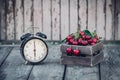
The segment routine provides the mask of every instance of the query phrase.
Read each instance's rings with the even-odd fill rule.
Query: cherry
[[[88,40],[88,43],[91,44],[92,43],[92,39]]]
[[[93,43],[92,41],[91,45],[95,45],[94,41]]]
[[[82,38],[79,38],[78,40],[78,44],[81,44],[82,40]]]
[[[74,45],[78,45],[78,42],[77,41],[73,41],[72,45],[73,44]]]
[[[67,48],[66,50],[67,54],[72,54],[72,49],[71,48]]]
[[[74,51],[73,51],[75,56],[78,56],[80,54],[80,50],[75,49]]]
[[[69,41],[69,40],[73,38],[73,37],[69,35],[66,39],[67,39],[68,43]]]
[[[70,39],[68,43],[71,44],[73,44],[74,40],[75,39]]]
[[[89,40],[91,37],[87,35],[85,37],[86,40]]]
[[[88,41],[82,41],[82,45],[84,46],[88,45]]]
[[[97,43],[97,38],[93,38],[92,41],[93,43]]]
[[[79,34],[82,36],[85,35],[85,34],[82,30]]]

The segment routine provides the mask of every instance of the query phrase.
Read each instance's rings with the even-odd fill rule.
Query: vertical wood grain
[[[23,17],[23,7],[22,0],[16,0],[15,11],[16,25],[15,24],[16,28],[16,38],[18,41],[23,34],[24,29],[23,20],[24,22]]]
[[[111,0],[106,0],[106,40],[113,40],[113,36],[114,34],[112,32],[112,5],[113,7]]]
[[[9,0],[5,1],[8,3],[6,3],[7,9],[6,15],[7,13],[6,18],[7,16],[7,24],[6,22],[7,30],[7,40],[13,40],[14,38],[14,15],[13,11],[14,13],[13,8],[13,0]]]
[[[24,22],[25,20],[24,24],[25,28],[25,33],[28,32],[33,33],[32,26],[33,28],[33,5],[32,7],[33,0],[24,0]]]
[[[87,1],[85,0],[79,0],[79,7],[80,5],[79,12],[79,17],[78,15],[79,19],[79,23],[81,27],[81,30],[85,30],[87,26]]]
[[[98,35],[99,36],[103,38],[101,39],[105,39],[105,15],[104,8],[105,0],[97,0],[97,27],[96,31]]]
[[[6,31],[6,18],[5,11],[6,13],[5,9],[6,11],[5,6],[5,0],[1,0],[1,16],[0,14],[1,18],[0,17],[1,21],[1,25],[0,23],[1,30],[0,32],[1,34],[1,40],[5,40],[6,38],[6,34],[7,36]]]
[[[67,38],[65,37],[69,35],[69,0],[61,0],[61,39]]]
[[[47,39],[50,40],[51,40],[51,0],[43,0],[43,34],[44,32],[47,36]]]
[[[60,40],[60,35],[59,37],[60,33],[60,0],[52,0],[52,40]]]
[[[120,1],[119,0],[115,0],[115,17],[114,15],[115,20],[114,18],[115,22],[114,25],[115,23],[114,27],[115,25],[115,40],[120,40],[120,34],[119,36],[120,32]]]
[[[43,28],[42,23],[42,0],[34,0],[34,27],[38,27],[38,30],[36,30],[41,32],[42,30],[42,26]]]
[[[96,30],[96,0],[88,0],[88,29],[93,32],[94,31]]]
[[[77,11],[78,5],[77,4],[77,0],[70,0],[70,34],[73,33],[75,33],[77,31],[78,23],[78,15]]]

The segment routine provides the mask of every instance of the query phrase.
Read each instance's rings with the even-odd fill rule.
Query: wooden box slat
[[[103,42],[100,42],[92,46],[84,46],[74,45],[62,44],[61,47],[61,51],[62,53],[66,53],[66,50],[68,47],[74,49],[79,49],[80,50],[82,54],[91,55],[92,55],[97,51],[101,51],[103,48]]]
[[[84,57],[80,56],[69,56],[65,53],[62,53],[61,60],[61,64],[68,65],[76,65],[89,66],[93,66],[101,62],[102,60],[103,62],[103,57],[104,57],[102,49],[99,53],[94,56],[88,56]]]

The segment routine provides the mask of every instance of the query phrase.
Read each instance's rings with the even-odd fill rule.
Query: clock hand
[[[36,57],[36,53],[35,44],[35,40],[34,42],[34,57]]]

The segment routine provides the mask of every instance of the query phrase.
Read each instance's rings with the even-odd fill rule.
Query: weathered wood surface
[[[120,12],[119,8],[120,2],[119,0],[1,0],[0,2],[1,6],[0,13],[0,38],[2,40],[19,40],[19,37],[25,32],[31,32],[31,31],[27,29],[30,27],[39,27],[38,31],[40,31],[44,33],[48,36],[48,40],[59,40],[63,39],[68,35],[73,32],[77,31],[77,29],[79,26],[81,30],[88,29],[91,31],[95,31],[99,34],[98,35],[102,37],[102,39],[109,40],[120,40],[119,31],[120,33],[120,26],[119,28],[120,22],[120,16],[119,12]]]
[[[101,80],[119,80],[120,78],[120,46],[119,45],[117,46],[105,46],[104,53],[105,54],[104,57],[105,55],[104,62],[101,63],[100,68],[101,76]]]
[[[25,62],[23,58],[22,58],[20,54],[19,47],[17,46],[12,49],[12,47],[4,46],[1,45],[0,48],[0,80],[89,80],[119,80],[120,76],[120,63],[119,65],[120,61],[120,46],[118,45],[105,45],[104,48],[105,60],[101,63],[100,64],[93,67],[74,66],[65,66],[60,64],[60,59],[61,55],[60,50],[60,46],[59,44],[55,44],[53,45],[52,43],[48,43],[49,51],[49,52],[48,56],[44,62],[44,63],[32,66],[33,65],[25,65],[24,62]]]
[[[21,57],[19,47],[15,47],[11,52],[5,61],[0,68],[0,80],[26,80],[28,77],[29,73],[32,68],[32,66],[30,65],[25,65],[24,62],[23,58]]]
[[[60,49],[59,45],[50,45],[48,46],[49,48],[48,58],[43,62],[45,63],[41,64],[34,66],[34,67],[29,78],[29,80],[40,80],[38,79],[47,80],[62,80],[64,71],[64,65],[60,65],[60,58],[61,52],[60,54]]]
[[[4,61],[10,53],[12,49],[12,47],[0,47],[0,67]]]

